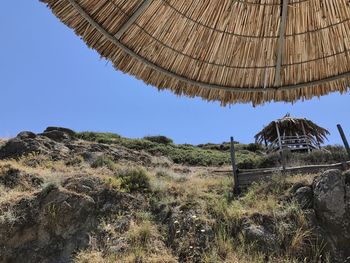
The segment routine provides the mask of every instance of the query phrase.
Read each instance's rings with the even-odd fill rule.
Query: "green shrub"
[[[261,156],[257,162],[257,168],[271,168],[280,166],[280,160],[281,158],[279,153],[272,153],[270,154]]]
[[[311,161],[314,163],[320,162],[323,163],[336,163],[345,161],[348,157],[346,151],[344,147],[339,145],[336,145],[332,146],[328,146],[324,147],[324,151],[315,151],[308,155],[305,159],[307,161]]]
[[[249,144],[245,146],[244,145],[244,149],[245,149],[251,152],[256,152],[264,149],[262,147],[260,144],[255,143],[251,143]]]
[[[111,133],[92,132],[81,132],[76,134],[76,137],[83,140],[96,142],[110,144],[115,142],[121,138],[121,136],[117,134]]]
[[[145,170],[141,168],[129,168],[120,171],[115,175],[120,178],[121,178],[121,187],[127,191],[128,192],[149,192],[150,188],[150,180],[149,176]]]
[[[208,143],[195,146],[189,144],[175,145],[171,139],[164,136],[147,136],[142,139],[133,139],[123,138],[116,134],[110,133],[86,132],[77,133],[77,137],[81,139],[103,143],[120,145],[129,149],[137,151],[145,151],[154,156],[163,156],[168,158],[177,164],[196,166],[219,166],[231,164],[230,157],[230,143],[224,142],[221,144]],[[263,146],[254,143],[248,144],[240,144],[235,141],[236,161],[239,169],[271,168],[281,166],[281,162],[279,153],[263,154],[264,150]],[[311,153],[291,153],[285,152],[287,166],[321,164],[341,162],[347,159],[346,152],[342,146],[327,146],[323,148],[327,151],[315,151]]]
[[[175,164],[181,164],[197,166],[218,166],[230,163],[230,157],[229,152],[223,152],[215,150],[207,150],[191,145],[186,145],[164,144],[152,142],[144,139],[129,139],[123,138],[120,142],[122,146],[130,149],[137,150],[141,151],[142,150],[146,151],[152,155],[157,156],[165,156],[172,160]]]
[[[347,155],[345,150],[344,147],[340,146],[327,146],[322,150],[315,150],[309,153],[308,152],[302,153],[287,153],[285,154],[287,162],[287,164],[291,166],[298,165],[309,165],[328,164],[339,163],[344,161],[347,160]]]
[[[224,142],[220,144],[215,144],[211,143],[203,144],[198,145],[197,147],[208,150],[225,151],[230,151],[230,143],[226,142]],[[238,142],[235,142],[235,144],[238,144]]]
[[[142,139],[149,141],[161,144],[172,144],[173,142],[173,140],[167,137],[163,136],[146,136]]]
[[[257,161],[256,160],[251,158],[246,158],[248,159],[245,159],[238,163],[237,166],[240,169],[252,169],[256,168],[257,164]]]
[[[117,166],[116,165],[113,160],[109,157],[104,155],[100,155],[102,156],[97,157],[95,161],[91,164],[91,167],[94,168],[106,167],[111,170],[115,170]]]
[[[338,163],[347,160],[347,155],[344,147],[335,145],[337,146],[328,146],[324,147],[324,150],[315,150],[309,153],[307,152],[298,152],[284,151],[284,156],[287,166],[311,165],[326,164]],[[281,166],[281,158],[280,154],[276,152],[265,155],[258,155],[255,160],[255,164],[253,165],[248,161],[244,160],[242,164],[244,167],[249,166],[253,166],[257,168],[271,168]],[[242,150],[238,153],[245,153]]]
[[[84,162],[84,158],[81,156],[74,156],[72,157],[64,163],[68,166],[79,166],[83,164]]]
[[[104,180],[105,184],[111,188],[118,189],[118,191],[121,187],[121,179],[113,176],[113,177],[111,176],[109,177],[104,177]]]
[[[164,136],[148,136],[142,139],[133,139],[123,138],[116,134],[110,133],[82,132],[77,134],[78,138],[90,141],[103,142],[103,143],[120,145],[129,149],[140,151],[145,151],[154,156],[165,156],[177,164],[197,166],[220,166],[230,164],[230,143],[214,144],[208,144],[196,146],[188,144],[177,145],[172,142],[172,140]],[[256,159],[257,154],[245,149],[246,146],[236,143],[237,163],[239,163],[245,159]],[[247,148],[252,150],[253,146],[249,146]],[[245,164],[243,165],[245,166],[253,167],[251,165]]]

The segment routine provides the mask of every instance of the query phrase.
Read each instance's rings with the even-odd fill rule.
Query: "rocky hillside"
[[[116,134],[110,133],[105,133],[87,132],[77,133],[69,129],[53,127],[49,127],[42,134],[35,134],[31,132],[22,132],[15,138],[8,141],[5,146],[0,151],[0,158],[16,158],[20,156],[34,153],[43,155],[54,160],[67,160],[73,156],[77,156],[90,160],[103,155],[114,161],[126,163],[128,162],[135,163],[145,166],[156,166],[163,165],[168,166],[175,165],[191,167],[197,166],[204,167],[209,167],[230,166],[230,143],[215,144],[209,143],[196,146],[185,144],[180,145],[174,144],[172,140],[163,136],[147,136],[141,139],[134,139],[124,138]],[[266,154],[264,147],[256,144],[241,144],[236,141],[236,161],[239,169],[265,168],[281,166],[279,154]],[[341,162],[345,160],[347,156],[345,149],[340,146],[326,146],[323,151],[316,151],[311,154],[295,153],[293,154],[285,152],[285,158],[288,166],[311,164],[319,164]]]
[[[144,263],[197,262],[215,263],[224,262],[347,262],[350,256],[350,173],[333,170],[317,175],[297,175],[286,177],[277,173],[271,181],[253,185],[239,196],[233,196],[231,192],[232,184],[231,178],[213,175],[212,170],[219,165],[226,165],[227,145],[175,145],[167,138],[161,136],[132,140],[105,133],[76,133],[68,129],[50,127],[41,134],[22,132],[14,139],[0,141],[0,262],[54,262],[98,263],[103,262]],[[257,159],[261,154],[261,150],[239,145],[241,163],[244,163],[244,154]]]

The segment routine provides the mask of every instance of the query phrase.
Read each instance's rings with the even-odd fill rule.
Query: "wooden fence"
[[[335,169],[346,170],[350,168],[350,161],[345,162],[341,163],[320,165],[314,165],[294,167],[286,167],[284,157],[283,150],[283,146],[281,142],[281,138],[279,134],[279,142],[281,158],[283,164],[282,168],[261,169],[243,170],[238,170],[236,165],[235,156],[235,152],[234,139],[235,138],[231,137],[231,154],[232,170],[213,171],[217,174],[228,174],[233,175],[234,180],[234,184],[233,189],[234,193],[238,193],[240,188],[248,186],[254,182],[265,180],[269,180],[273,175],[277,173],[292,174],[297,174],[318,173],[327,170],[331,169]],[[337,126],[342,139],[346,150],[348,154],[348,160],[350,160],[350,147],[348,141],[344,132],[341,125],[339,123]],[[297,137],[299,144],[301,138],[303,143],[307,141],[311,143],[311,140],[304,136],[305,137]],[[288,138],[285,143],[295,143],[296,138]],[[316,144],[316,142],[312,142],[311,144]],[[277,130],[279,132],[278,127]]]
[[[350,169],[350,161],[346,161],[348,162],[332,164],[318,165],[301,166],[295,167],[281,168],[261,169],[241,170],[237,171],[235,187],[238,188],[238,187],[243,188],[248,186],[254,182],[265,181],[271,179],[274,174],[278,173],[282,173],[287,175],[290,174],[308,174],[317,173],[328,170],[333,169],[345,170]],[[232,175],[232,170],[217,170],[213,173],[220,175]]]

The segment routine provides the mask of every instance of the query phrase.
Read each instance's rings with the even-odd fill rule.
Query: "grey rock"
[[[44,132],[45,133],[51,132],[53,131],[57,131],[62,132],[66,134],[72,138],[73,138],[77,135],[76,134],[73,130],[67,128],[59,127],[47,127]]]
[[[349,247],[350,241],[350,185],[346,183],[346,174],[342,174],[339,170],[329,170],[324,173],[313,181],[314,195],[314,208],[320,224],[327,234],[327,240],[329,245],[330,245],[334,262],[343,262],[346,258],[350,257],[350,251]]]
[[[36,138],[36,134],[32,132],[28,131],[22,131],[24,132],[20,132],[17,136],[18,138],[25,139],[32,139]]]
[[[261,252],[266,254],[270,254],[275,252],[279,250],[277,239],[274,233],[270,232],[268,228],[263,225],[257,225],[251,222],[249,221],[251,220],[246,220],[243,224],[242,232],[247,242],[256,246],[257,249]]]
[[[307,186],[302,186],[304,187],[301,187],[295,192],[294,197],[297,202],[303,209],[307,209],[312,208],[313,204],[313,192],[311,188]]]
[[[123,238],[119,238],[112,241],[113,246],[109,247],[109,251],[112,253],[116,253],[115,254],[123,252],[129,248],[128,240],[127,239],[122,237]]]
[[[59,127],[47,127],[44,132],[41,134],[39,135],[47,137],[55,141],[60,142],[68,141],[72,140],[76,137],[76,133],[73,130],[65,128]]]
[[[68,157],[70,151],[64,144],[58,143],[54,141],[49,138],[42,136],[38,136],[29,132],[21,133],[16,137],[7,141],[0,149],[0,159],[4,159],[17,158],[26,155],[34,153],[40,154],[44,154],[49,157],[53,157],[55,159],[62,159]]]
[[[52,184],[48,186],[32,196],[22,199],[10,204],[15,214],[20,216],[10,225],[5,222],[0,222],[0,262],[28,263],[45,262],[71,262],[75,252],[88,248],[90,244],[90,235],[97,230],[101,219],[103,215],[102,207],[109,203],[113,205],[113,212],[117,213],[130,211],[134,209],[138,209],[143,202],[132,197],[128,194],[115,191],[105,191],[103,183],[94,178],[89,181],[85,174],[85,180],[81,177],[82,182],[86,185],[94,183],[94,188],[87,194],[83,194],[73,191],[74,187],[74,183],[79,184],[79,177],[72,178],[73,181],[67,181],[64,185],[73,187],[69,190]],[[121,241],[114,244],[115,251],[122,251],[125,244]]]
[[[4,146],[0,148],[0,159],[13,158],[19,157],[23,155],[36,152],[40,152],[41,151],[41,147],[39,143],[37,141],[30,138],[22,139],[21,137],[17,137],[15,138],[10,140],[6,142]]]
[[[300,188],[304,187],[305,185],[305,184],[301,182],[298,182],[294,184],[290,190],[290,193],[295,194],[296,191]]]
[[[74,159],[74,156],[82,156],[84,160],[91,164],[102,155],[108,155],[115,161],[121,161],[134,162],[141,165],[150,166],[155,160],[151,155],[143,151],[138,151],[127,148],[121,145],[115,144],[110,145],[101,143],[97,143],[76,139],[76,133],[70,129],[58,127],[48,127],[42,134],[35,134],[31,132],[22,132],[15,137],[9,140],[0,140],[0,159],[8,159],[17,158],[34,153],[36,154],[45,155],[46,158],[56,160],[70,160]]]
[[[5,247],[4,254],[0,254],[0,262],[69,262],[73,251],[87,247],[89,240],[89,232],[98,222],[96,215],[96,206],[94,200],[89,197],[62,190],[52,185],[32,198],[23,199],[18,203],[14,205],[14,210],[22,215],[8,232],[0,233],[1,238],[0,242],[0,246]],[[9,229],[2,225],[1,229]]]
[[[120,232],[124,232],[128,230],[130,226],[131,218],[129,215],[126,215],[119,219],[118,220],[115,224],[115,226],[116,230]]]
[[[58,142],[68,141],[72,139],[71,138],[67,133],[60,131],[47,131],[49,132],[45,132],[39,135],[44,136]]]

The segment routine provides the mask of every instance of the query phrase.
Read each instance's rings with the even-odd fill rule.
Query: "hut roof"
[[[254,136],[257,143],[261,143],[265,140],[268,142],[274,142],[278,137],[276,129],[276,124],[277,122],[281,135],[294,136],[298,135],[300,136],[304,135],[304,128],[306,135],[313,136],[318,142],[323,143],[327,139],[327,135],[330,134],[328,130],[319,126],[311,121],[304,118],[297,118],[291,117],[288,113],[286,116],[280,119],[273,121],[260,132]]]
[[[170,89],[178,95],[199,96],[210,101],[217,100],[223,104],[251,102],[256,105],[269,101],[284,101],[291,102],[301,99],[307,99],[337,91],[342,93],[347,92],[350,75],[350,8],[349,0],[331,0],[327,1],[305,0],[205,0],[199,1],[179,0],[40,0],[48,5],[56,16],[102,56],[111,61],[115,67],[161,89]]]

